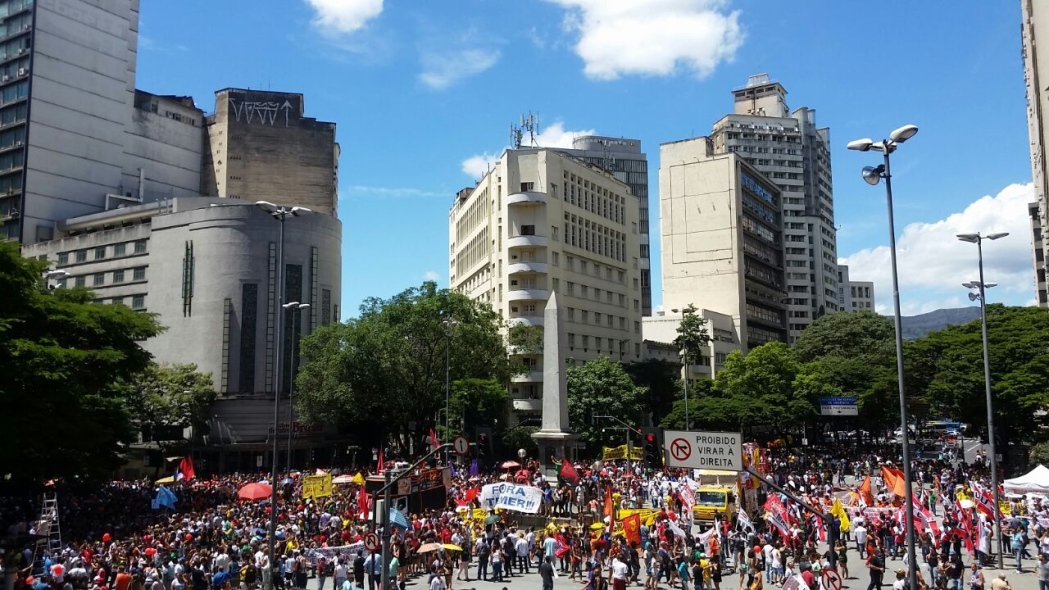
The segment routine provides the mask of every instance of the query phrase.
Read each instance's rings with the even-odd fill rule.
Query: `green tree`
[[[1042,411],[1049,407],[1049,313],[1044,308],[991,305],[987,307],[990,366],[996,423],[996,433],[1004,444],[1021,440],[1033,442],[1044,440]],[[986,424],[986,400],[983,370],[981,325],[979,320],[967,324],[948,327],[907,345],[906,355],[915,377],[910,383],[909,393],[924,394],[929,401],[933,416],[954,418],[978,428]]]
[[[706,326],[708,321],[699,315],[696,307],[690,303],[682,312],[682,319],[677,329],[677,336],[673,343],[681,350],[680,355],[683,365],[697,364],[701,358],[703,352],[707,350],[711,339]]]
[[[447,289],[438,289],[434,282],[426,282],[421,287],[409,289],[389,299],[369,298],[361,307],[360,316],[344,323],[324,326],[303,340],[301,367],[296,383],[296,408],[307,420],[334,423],[356,436],[361,446],[386,444],[393,435],[395,445],[406,448],[409,437],[419,440],[432,428],[443,422],[439,415],[445,404],[446,353],[449,361],[451,380],[488,379],[505,384],[513,374],[499,317],[489,306]]]
[[[739,350],[729,354],[723,367],[717,374],[714,383],[714,390],[731,403],[727,407],[736,413],[741,425],[761,425],[769,427],[778,433],[787,428],[799,426],[815,417],[817,413],[815,406],[802,392],[795,392],[794,383],[801,368],[786,344],[779,342],[770,342],[752,349],[745,357]]]
[[[129,384],[132,391],[129,400],[137,429],[143,434],[144,439],[158,442],[162,448],[184,446],[182,429],[191,428],[195,439],[200,437],[209,418],[211,407],[217,397],[211,375],[197,372],[197,366],[193,364],[162,365],[151,363],[144,371],[133,377]]]
[[[667,416],[672,413],[676,401],[683,401],[680,374],[681,365],[658,359],[650,359],[642,361],[625,364],[624,367],[636,386],[647,388],[647,392],[643,401],[643,413],[649,417],[651,425],[660,425]],[[697,382],[694,386],[700,386],[701,382]]]
[[[542,327],[522,324],[513,324],[508,331],[508,340],[511,347],[517,348],[519,353],[530,354],[542,354],[544,342],[544,333]]]
[[[120,305],[93,304],[93,293],[84,289],[45,290],[41,277],[46,268],[43,262],[21,258],[16,244],[0,242],[0,352],[0,403],[19,416],[9,418],[0,429],[0,474],[11,474],[11,482],[31,486],[52,478],[104,478],[123,463],[120,446],[134,441],[133,421],[128,408],[126,383],[148,367],[151,357],[138,343],[163,330],[152,315],[139,313]]]
[[[479,426],[491,427],[506,424],[509,397],[505,386],[491,379],[469,378],[452,382],[450,402],[450,423],[453,436],[458,433],[473,433],[475,428]]]
[[[566,374],[570,428],[593,450],[598,450],[603,446],[620,444],[623,439],[622,432],[611,430],[602,431],[602,426],[610,426],[607,421],[595,421],[591,418],[596,415],[611,415],[633,425],[639,425],[646,388],[636,386],[621,364],[604,357],[599,357],[583,364],[570,367]]]

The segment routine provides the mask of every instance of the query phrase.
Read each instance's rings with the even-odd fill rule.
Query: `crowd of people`
[[[894,559],[905,574],[910,564],[904,548],[901,502],[882,481],[879,470],[901,460],[888,447],[860,452],[845,448],[806,453],[786,448],[767,448],[762,466],[772,486],[762,485],[738,514],[717,514],[714,521],[694,528],[685,487],[696,483],[685,472],[622,462],[577,464],[575,478],[546,479],[532,461],[517,471],[458,468],[446,490],[444,505],[416,509],[404,515],[408,526],[393,528],[390,564],[364,547],[365,536],[377,528],[370,513],[374,502],[360,485],[335,485],[329,497],[303,499],[300,474],[289,473],[279,484],[272,568],[269,542],[270,502],[242,501],[236,491],[260,479],[257,473],[178,481],[166,487],[178,499],[173,508],[155,505],[159,486],[151,481],[115,482],[89,490],[57,482],[50,491],[57,495],[63,545],[50,549],[36,542],[40,507],[36,499],[0,499],[0,517],[7,535],[1,565],[17,590],[206,590],[210,588],[317,588],[321,590],[380,589],[384,570],[400,590],[409,583],[448,590],[481,580],[499,583],[536,572],[546,590],[562,575],[590,590],[624,590],[628,584],[689,590],[720,590],[726,576],[734,576],[737,589],[757,590],[790,581],[819,590],[829,570],[846,580],[866,569],[872,589],[881,587]],[[941,455],[913,462],[920,505],[936,517],[920,529],[916,570],[922,588],[985,590],[982,569],[993,558],[995,541],[1002,544],[1020,572],[1023,559],[1034,559],[1034,572],[1049,585],[1049,501],[1014,501],[997,540],[988,520],[969,515],[977,524],[964,528],[956,501],[972,483],[986,485],[986,469]],[[543,499],[538,520],[510,512],[479,511],[478,488],[507,479],[541,488]],[[852,522],[830,513],[836,502],[846,504]],[[626,514],[644,515],[634,531],[621,524]],[[865,500],[860,481],[871,475],[876,484]],[[986,584],[999,590],[1004,579],[997,576]],[[765,519],[783,505],[782,518]]]

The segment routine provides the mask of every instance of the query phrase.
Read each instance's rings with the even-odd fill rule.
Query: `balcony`
[[[507,205],[524,204],[545,204],[546,200],[546,196],[545,193],[530,191],[525,191],[508,195],[507,200]]]
[[[542,262],[526,261],[528,262],[519,262],[511,264],[507,267],[509,276],[510,275],[521,273],[547,273],[547,264]]]
[[[511,301],[533,300],[542,301],[546,301],[549,296],[549,292],[544,289],[519,289],[506,292],[506,300]]]
[[[511,382],[516,383],[543,383],[544,373],[540,370],[534,370],[511,377]]]
[[[547,238],[543,236],[533,235],[519,235],[508,238],[507,243],[507,248],[524,247],[547,247]]]
[[[543,327],[544,325],[544,315],[540,314],[533,315],[527,315],[511,316],[508,321],[512,325],[521,325]]]
[[[513,410],[519,412],[524,412],[533,413],[542,411],[542,399],[512,399],[513,406]]]

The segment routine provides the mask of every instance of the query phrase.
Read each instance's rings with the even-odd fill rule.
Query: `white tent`
[[[1025,475],[1004,481],[1004,489],[1006,493],[1020,494],[1031,493],[1049,493],[1049,468],[1040,464]]]

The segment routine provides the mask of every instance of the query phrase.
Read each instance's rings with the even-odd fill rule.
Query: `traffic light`
[[[663,466],[662,439],[662,433],[660,429],[656,428],[643,428],[642,431],[643,454],[645,465],[660,470]]]

